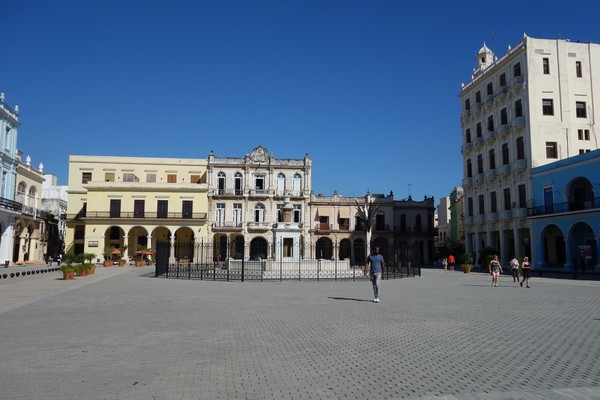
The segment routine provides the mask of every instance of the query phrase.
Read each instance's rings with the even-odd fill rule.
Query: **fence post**
[[[243,255],[242,257],[241,274],[241,282],[244,282],[245,266],[245,261]]]

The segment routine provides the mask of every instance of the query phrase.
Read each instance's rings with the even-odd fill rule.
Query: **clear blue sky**
[[[393,192],[396,198],[433,196],[437,201],[461,183],[462,175],[459,90],[476,64],[475,55],[484,42],[500,56],[521,40],[523,33],[539,38],[561,38],[600,43],[600,2],[570,3],[531,1],[517,3],[497,2],[417,2],[383,1],[112,1],[3,1],[0,6],[2,42],[0,69],[0,92],[5,92],[8,105],[20,105],[19,147],[34,165],[44,162],[46,172],[58,175],[59,184],[67,184],[68,155],[101,155],[206,158],[212,148],[217,156],[241,157],[260,144],[279,158],[302,158],[307,152],[313,160],[313,191],[329,196],[335,190],[345,196]]]

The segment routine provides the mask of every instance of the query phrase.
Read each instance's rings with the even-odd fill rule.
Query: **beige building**
[[[201,255],[197,250],[203,239],[207,237],[207,202],[206,159],[181,159],[93,156],[69,156],[69,166],[67,232],[65,243],[66,251],[93,253],[100,258],[107,246],[121,250],[120,257],[127,258],[142,248],[157,250],[160,244],[164,250],[160,255],[173,262],[177,259],[197,260]]]
[[[498,252],[505,262],[512,253],[518,256],[531,255],[531,223],[527,219],[528,211],[544,199],[534,199],[531,188],[530,172],[532,168],[599,148],[595,122],[600,116],[600,111],[594,107],[594,99],[600,98],[600,45],[589,43],[576,43],[565,40],[537,39],[525,36],[522,41],[500,58],[484,45],[476,56],[477,66],[469,83],[463,86],[460,95],[462,106],[461,123],[463,143],[462,150],[464,165],[464,222],[466,250],[473,253],[477,259],[486,251]],[[554,201],[565,202],[570,199],[562,198]]]
[[[17,184],[15,197],[15,201],[22,205],[21,213],[14,217],[13,262],[18,264],[23,263],[37,263],[44,262],[44,256],[47,250],[48,234],[48,229],[49,225],[48,220],[49,216],[47,212],[41,210],[41,204],[42,186],[44,181],[43,172],[43,164],[36,168],[31,166],[31,158],[27,156],[24,163],[21,158],[21,152],[17,153],[17,169],[16,180]]]
[[[230,257],[236,259],[276,258],[278,246],[277,240],[291,240],[294,244],[290,247],[285,247],[287,255],[295,248],[296,254],[289,257],[305,257],[308,253],[307,249],[309,229],[306,223],[309,217],[309,202],[311,190],[311,170],[312,162],[307,153],[302,159],[280,159],[271,154],[261,145],[242,157],[229,157],[217,156],[211,151],[207,159],[208,207],[209,222],[208,233],[208,240],[214,247],[214,253],[222,260]],[[283,230],[283,208],[287,200],[291,208],[291,223]]]

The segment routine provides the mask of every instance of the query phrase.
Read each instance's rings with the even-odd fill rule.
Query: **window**
[[[216,206],[216,211],[215,226],[220,227],[226,226],[225,225],[225,204],[223,203],[217,203]]]
[[[494,119],[493,115],[490,115],[487,120],[487,131],[490,132],[494,131]]]
[[[115,178],[115,173],[111,173],[113,172],[109,173],[105,173],[105,182],[114,182]]]
[[[494,169],[496,168],[495,153],[495,149],[490,149],[489,152],[489,167],[490,169]]]
[[[226,194],[225,193],[226,182],[225,173],[221,171],[217,175],[217,193],[220,195]]]
[[[468,216],[473,216],[473,200],[470,196],[467,200],[467,210]]]
[[[507,210],[511,210],[511,201],[510,188],[506,188],[503,190],[504,200],[504,210],[509,211]]]
[[[201,182],[201,175],[191,175],[190,178],[190,183],[195,184],[200,184]]]
[[[590,139],[590,133],[589,129],[578,129],[578,139],[581,140],[585,140],[589,141]]]
[[[258,190],[264,190],[264,176],[257,176],[255,179],[255,189]]]
[[[482,136],[482,127],[480,122],[479,121],[476,125],[476,134],[478,138],[481,138]]]
[[[85,184],[92,180],[92,173],[90,172],[83,172],[82,175],[82,184]]]
[[[475,95],[475,101],[477,104],[481,103],[481,95],[480,91],[477,91]]]
[[[277,222],[284,222],[283,210],[282,209],[284,205],[282,204],[278,204],[277,207]]]
[[[543,74],[550,74],[549,58],[543,58]]]
[[[522,105],[522,101],[520,99],[515,102],[515,117],[522,117],[523,115]]]
[[[502,87],[506,86],[506,74],[504,73],[502,73],[499,78],[499,83],[500,87]]]
[[[587,118],[586,102],[576,102],[576,114],[577,118]]]
[[[472,163],[471,159],[468,159],[467,162],[467,176],[468,178],[472,177]]]
[[[479,214],[482,215],[486,214],[485,213],[484,202],[484,195],[482,194],[481,193],[478,197]]]
[[[465,134],[466,139],[466,143],[471,143],[471,131],[470,129],[466,129]]]
[[[146,182],[149,183],[155,183],[156,181],[156,174],[154,173],[150,173],[146,175]]]
[[[158,200],[157,203],[157,218],[167,218],[168,216],[168,200]]]
[[[576,76],[579,78],[583,77],[582,76],[582,66],[580,61],[576,61]]]
[[[241,226],[242,220],[242,204],[238,203],[233,204],[233,221],[235,226]]]
[[[557,146],[557,142],[546,142],[546,157],[549,158],[558,158]]]
[[[145,210],[145,200],[134,200],[134,218],[144,218]]]
[[[276,189],[278,194],[284,194],[285,190],[285,176],[283,173],[279,173],[277,176],[277,189]]]
[[[243,193],[242,179],[242,175],[240,172],[236,172],[234,176],[234,185],[235,195],[242,195]]]
[[[554,115],[553,104],[553,99],[542,99],[543,111],[543,115]]]
[[[254,222],[263,222],[264,220],[264,206],[261,204],[257,204],[254,211]]]
[[[294,195],[298,195],[301,193],[302,183],[302,178],[300,174],[299,173],[295,173],[293,177],[293,181],[292,184],[293,188],[292,188]]]
[[[521,75],[521,68],[520,63],[518,63],[513,66],[513,76],[516,77],[520,77]]]
[[[502,165],[508,165],[510,161],[509,152],[509,147],[508,143],[504,143],[503,145],[502,143]]]
[[[491,211],[492,213],[496,213],[497,211],[497,198],[496,193],[495,191],[490,193],[490,201]]]
[[[139,180],[135,174],[131,173],[123,173],[123,182],[139,182]]]
[[[493,86],[492,82],[491,82],[487,84],[486,91],[487,96],[492,96],[493,94]]]
[[[477,169],[479,174],[482,174],[483,172],[483,155],[481,154],[480,153],[477,157]]]
[[[170,183],[176,183],[177,181],[177,175],[175,174],[167,174],[167,182]]]
[[[465,106],[465,110],[468,111],[470,110],[470,99],[466,99],[464,104]]]
[[[507,109],[505,108],[504,107],[501,111],[501,125],[506,125],[508,124],[508,120]]]
[[[524,149],[524,141],[523,137],[519,137],[516,139],[517,155],[517,159],[520,160],[525,158]]]
[[[193,215],[193,202],[190,200],[183,200],[182,203],[182,218],[189,219],[191,219]]]
[[[518,194],[519,208],[526,208],[526,188],[524,184],[522,184],[518,186]]]
[[[301,223],[302,221],[301,217],[302,211],[302,206],[300,205],[294,205],[293,208],[293,222],[297,223]],[[349,229],[349,219],[346,219],[348,227],[347,229]]]
[[[109,214],[111,218],[120,218],[121,214],[121,200],[119,199],[111,199],[110,202],[110,209]]]
[[[592,150],[588,149],[579,149],[579,154],[589,153]]]

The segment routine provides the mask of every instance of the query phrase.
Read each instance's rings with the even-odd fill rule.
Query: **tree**
[[[368,191],[364,198],[364,203],[359,203],[356,199],[355,201],[357,212],[357,216],[359,220],[363,222],[363,230],[365,234],[366,240],[366,255],[370,254],[369,253],[369,249],[371,242],[371,229],[375,221],[377,213],[379,210],[379,205],[373,202],[373,198]]]

